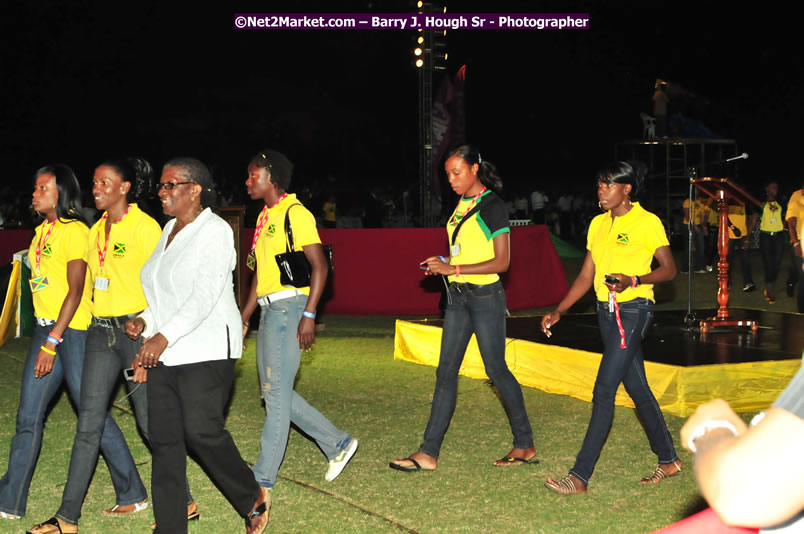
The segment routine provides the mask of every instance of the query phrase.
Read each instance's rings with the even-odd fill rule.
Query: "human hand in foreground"
[[[141,317],[137,317],[126,321],[124,328],[127,336],[136,341],[139,337],[144,329],[145,325],[145,321]]]
[[[739,417],[725,400],[721,399],[715,399],[699,406],[694,413],[683,426],[681,430],[681,442],[683,446],[689,450],[689,438],[696,429],[708,421],[724,421],[733,425],[739,436],[748,428],[745,422]]]
[[[147,369],[140,364],[141,361],[138,355],[132,362],[131,366],[134,370],[134,375],[132,381],[136,383],[143,383],[147,382]]]
[[[160,333],[159,333],[144,341],[138,352],[138,356],[140,360],[139,365],[146,368],[154,367],[157,365],[159,358],[167,346],[168,342],[166,338]]]
[[[541,323],[541,327],[542,331],[547,337],[551,337],[552,335],[550,328],[560,320],[561,314],[558,310],[554,310],[543,317]]]
[[[442,274],[443,275],[450,275],[455,274],[456,270],[455,267],[450,265],[444,261],[441,256],[432,256],[420,262],[419,266],[425,267],[424,272],[425,275],[430,276]]]
[[[315,320],[312,318],[303,316],[300,321],[297,334],[297,339],[299,342],[300,349],[303,351],[310,351],[315,341]]]
[[[632,287],[633,282],[632,277],[621,273],[617,273],[615,274],[608,275],[618,280],[616,284],[610,284],[604,281],[605,285],[611,290],[613,290],[618,293],[622,292],[626,289]]]

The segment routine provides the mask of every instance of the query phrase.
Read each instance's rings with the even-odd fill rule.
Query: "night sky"
[[[14,1],[3,3],[0,63],[0,141],[4,181],[27,193],[33,172],[44,164],[60,161],[70,164],[86,184],[98,162],[119,155],[142,155],[157,167],[174,155],[194,155],[212,166],[218,179],[241,187],[248,158],[263,146],[285,151],[297,165],[296,187],[330,187],[342,192],[382,189],[398,193],[417,183],[417,76],[411,57],[413,31],[233,31],[233,12],[411,12],[410,2],[247,2],[171,7],[147,1],[125,4],[86,1],[54,2]],[[587,188],[596,169],[613,158],[617,141],[641,136],[640,111],[652,112],[651,91],[657,76],[678,83],[698,95],[689,113],[725,137],[734,138],[751,157],[740,167],[740,180],[756,190],[768,178],[779,179],[791,189],[801,184],[800,146],[802,83],[798,22],[781,11],[747,11],[726,3],[681,2],[654,4],[643,2],[448,2],[450,12],[589,12],[590,31],[449,31],[450,73],[467,64],[467,138],[498,166],[508,190]]]

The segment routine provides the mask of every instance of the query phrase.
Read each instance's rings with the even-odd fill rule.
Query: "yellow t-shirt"
[[[595,217],[590,224],[587,241],[587,249],[591,252],[595,267],[594,286],[597,299],[601,301],[607,301],[609,291],[603,280],[607,273],[620,273],[630,276],[636,275],[641,276],[651,272],[651,263],[656,250],[669,244],[664,228],[658,217],[643,208],[635,201],[631,210],[622,217],[617,217],[612,221],[610,213],[604,213]],[[634,288],[629,288],[617,295],[617,300],[622,303],[638,298],[654,300],[652,284],[642,284]]]
[[[33,303],[36,317],[53,320],[57,320],[64,300],[68,294],[67,264],[74,260],[85,260],[86,256],[88,227],[80,221],[67,221],[57,220],[46,242],[42,243],[39,273],[36,268],[36,247],[51,226],[46,219],[35,231],[35,235],[28,252],[32,273],[32,279],[42,276],[47,276],[47,286],[40,290],[33,292]],[[91,320],[91,284],[87,273],[80,303],[68,327],[77,330],[86,330]]]
[[[760,231],[765,232],[779,232],[783,230],[784,226],[782,214],[782,206],[776,201],[766,201],[762,207],[762,213],[760,223]]]
[[[454,253],[453,247],[450,248],[450,265],[456,265],[475,264],[494,259],[493,239],[499,235],[510,232],[507,213],[504,202],[495,194],[491,191],[486,191],[478,200],[476,204],[480,208],[462,224],[455,240],[455,246],[459,247],[459,255]],[[468,283],[479,285],[487,285],[495,282],[500,279],[497,273],[489,274],[462,274],[458,276],[452,275],[448,277],[450,282]],[[452,244],[452,237],[457,225],[470,208],[473,198],[466,199],[462,197],[447,224],[449,243]]]
[[[324,220],[328,222],[336,222],[336,202],[326,202],[323,204]]]
[[[802,239],[802,231],[804,231],[804,189],[800,189],[793,193],[790,198],[787,209],[786,220],[793,218],[797,218],[797,227],[796,227],[798,239]]]
[[[719,227],[719,214],[718,207],[719,205],[717,201],[711,198],[707,206],[707,210],[708,220],[709,226],[714,227]]]
[[[288,242],[284,233],[285,216],[291,206],[296,205],[289,212],[290,220],[294,242],[294,250],[300,251],[304,246],[321,243],[317,230],[314,216],[296,198],[296,194],[289,194],[276,206],[268,210],[268,218],[260,234],[255,251],[257,262],[257,295],[260,297],[291,288],[280,285],[280,273],[275,258],[276,254],[285,253]],[[309,296],[309,287],[295,288]]]
[[[106,241],[105,226],[106,220],[102,218],[89,230],[87,260],[93,288],[98,277],[109,279],[108,287],[104,290],[97,288],[93,291],[94,298],[92,313],[95,317],[116,317],[141,311],[148,306],[141,286],[140,277],[141,268],[151,255],[161,236],[161,229],[158,223],[135,204],[131,204],[131,208],[127,215],[118,223],[112,225],[103,268],[101,269],[98,248],[103,251]]]
[[[736,236],[733,230],[729,227],[729,239],[739,239],[746,236],[748,231],[746,220],[746,208],[742,205],[729,205],[728,210],[728,219],[731,225],[735,226],[740,232],[740,237]]]
[[[700,225],[707,221],[708,211],[702,199],[697,199],[693,201],[692,215],[693,225]],[[690,204],[688,197],[683,203],[683,209],[688,209]],[[685,214],[683,224],[686,225],[690,222]]]

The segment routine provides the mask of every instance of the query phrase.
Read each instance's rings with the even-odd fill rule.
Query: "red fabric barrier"
[[[33,229],[0,229],[0,264],[5,264],[9,262],[13,259],[13,254],[19,251],[28,249],[33,238]]]
[[[425,277],[419,268],[418,263],[430,255],[448,255],[448,246],[444,228],[406,228],[402,229],[319,229],[322,242],[332,245],[335,268],[332,282],[325,295],[324,308],[325,312],[343,314],[433,315],[439,313],[439,304],[444,288],[441,277]],[[511,264],[508,272],[503,277],[509,310],[549,306],[558,302],[568,291],[567,278],[544,225],[532,225],[523,227],[513,227],[511,235]],[[248,228],[243,231],[243,251],[249,251],[254,229]],[[248,275],[244,281],[244,290],[248,289]]]
[[[654,532],[653,534],[754,534],[760,531],[756,528],[731,527],[725,524],[715,513],[710,507],[701,512]]]

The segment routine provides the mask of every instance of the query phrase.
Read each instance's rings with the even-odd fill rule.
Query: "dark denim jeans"
[[[670,464],[678,459],[673,442],[658,404],[646,381],[642,343],[653,316],[653,304],[649,299],[640,298],[619,304],[621,320],[626,337],[627,348],[620,349],[621,338],[614,313],[608,311],[608,302],[597,302],[597,313],[604,349],[593,392],[593,406],[591,418],[581,450],[570,473],[587,483],[593,471],[609,432],[614,415],[615,397],[619,384],[623,383],[627,392],[634,401],[638,414],[646,431],[652,449],[658,456],[659,464]]]
[[[436,382],[430,418],[424,434],[424,439],[419,451],[438,459],[442,441],[447,430],[456,405],[459,372],[471,335],[475,333],[486,373],[499,392],[514,436],[513,446],[519,448],[533,447],[533,434],[528,418],[520,385],[508,368],[505,359],[505,321],[506,299],[502,284],[498,281],[488,285],[460,284],[450,284],[441,344],[440,360],[436,373]]]
[[[8,470],[0,482],[0,511],[21,516],[25,515],[29,488],[40,451],[44,418],[48,405],[65,380],[71,397],[78,405],[81,397],[81,380],[87,331],[68,328],[63,333],[64,342],[57,346],[57,355],[50,373],[38,380],[34,375],[36,358],[52,327],[36,325],[31,345],[23,371],[19,406],[17,414],[16,433],[11,442]],[[129,453],[122,433],[112,418],[107,413],[100,421],[102,435],[100,447],[109,468],[117,499],[117,505],[136,501],[139,494],[137,469]]]
[[[92,324],[88,330],[82,382],[78,424],[71,455],[68,477],[64,490],[61,506],[56,515],[63,520],[76,524],[81,514],[81,508],[97,463],[100,439],[104,419],[109,417],[109,407],[112,394],[122,378],[122,369],[130,367],[140,345],[140,341],[133,341],[125,334],[122,325],[126,318],[122,317],[118,319],[119,326],[108,327]],[[140,384],[138,389],[130,396],[138,426],[147,440],[147,384]],[[136,469],[133,483],[136,489],[128,500],[116,504],[125,505],[139,502],[147,498],[147,491]],[[126,382],[130,392],[138,385]],[[131,459],[130,453],[125,445],[125,454]]]

